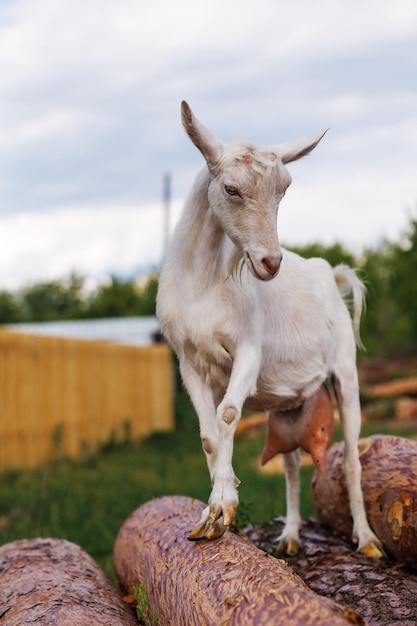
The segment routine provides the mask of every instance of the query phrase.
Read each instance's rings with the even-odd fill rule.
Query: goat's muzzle
[[[282,259],[282,254],[276,254],[276,255],[264,257],[261,261],[263,268],[265,269],[269,276],[267,280],[275,277],[279,271]]]
[[[249,253],[245,252],[245,260],[252,274],[258,279],[264,281],[268,281],[274,278],[278,274],[282,259],[282,253],[280,252],[273,255],[264,256],[259,263],[254,262]]]

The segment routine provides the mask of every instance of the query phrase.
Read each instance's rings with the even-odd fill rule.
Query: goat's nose
[[[261,262],[263,266],[267,273],[273,277],[278,273],[282,259],[282,254],[277,254],[269,256],[263,258]]]

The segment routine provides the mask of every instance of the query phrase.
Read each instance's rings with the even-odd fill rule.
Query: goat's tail
[[[355,270],[344,264],[339,264],[334,269],[334,277],[339,291],[352,313],[352,320],[354,333],[357,346],[363,349],[363,345],[360,336],[360,321],[366,306],[365,296],[366,288],[362,281],[359,278]],[[352,298],[348,297],[352,294]]]

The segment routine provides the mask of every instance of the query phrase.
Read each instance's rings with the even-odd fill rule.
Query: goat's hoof
[[[209,526],[209,527],[206,531],[205,538],[208,540],[213,540],[219,538],[223,536],[227,529],[227,527],[222,523],[222,519],[216,521],[214,524]]]
[[[233,525],[234,522],[236,517],[237,507],[237,503],[233,503],[223,508],[223,525],[227,527]]]
[[[282,538],[278,543],[275,549],[275,553],[278,555],[296,556],[298,554],[300,549],[300,545],[298,541],[292,538],[286,539]]]
[[[188,537],[189,540],[193,541],[204,538],[206,533],[206,529],[207,523],[206,521],[200,521],[198,525],[191,531]]]
[[[370,558],[379,559],[387,556],[382,546],[379,542],[377,543],[373,541],[370,541],[359,549],[359,552]]]
[[[198,524],[189,534],[188,539],[192,541],[203,539],[213,540],[222,536],[233,522],[235,518],[236,508],[234,505],[230,505],[223,512],[221,507],[215,506],[207,507],[203,512]]]
[[[221,506],[217,505],[211,505],[210,507],[209,514],[207,522],[207,526],[210,527],[210,526],[214,526],[217,520],[221,517],[222,513],[222,511]]]
[[[189,541],[194,541],[202,539],[206,539],[211,540],[216,539],[220,537],[224,534],[228,527],[224,525],[221,517],[212,524],[211,525],[208,521],[199,523],[190,533],[188,537]]]

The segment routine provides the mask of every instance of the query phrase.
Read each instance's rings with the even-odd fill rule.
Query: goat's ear
[[[317,145],[326,133],[328,129],[327,130],[316,136],[276,146],[273,149],[274,151],[284,164],[300,159],[310,153]]]
[[[183,127],[191,140],[200,151],[204,157],[210,170],[215,170],[218,162],[223,152],[223,144],[195,117],[191,109],[187,103],[184,100],[181,104],[181,115]]]

